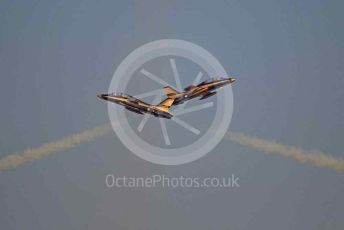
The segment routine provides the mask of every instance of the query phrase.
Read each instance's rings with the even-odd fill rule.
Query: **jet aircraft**
[[[174,105],[182,104],[186,101],[196,97],[200,97],[200,101],[216,94],[215,90],[225,85],[230,84],[236,81],[237,80],[233,77],[228,77],[230,78],[212,78],[202,82],[199,84],[195,86],[196,85],[191,85],[185,88],[184,87],[184,92],[179,92],[169,86],[164,87],[164,91],[168,98],[174,99],[173,104]]]
[[[157,105],[152,105],[142,101],[130,95],[122,93],[117,94],[113,93],[109,94],[98,94],[97,97],[101,99],[115,103],[124,106],[127,110],[140,114],[146,113],[154,115],[156,117],[160,117],[170,119],[174,116],[170,113],[169,112],[169,108],[172,106],[174,99],[170,98],[167,98]]]

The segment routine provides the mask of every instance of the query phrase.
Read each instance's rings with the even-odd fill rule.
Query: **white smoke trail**
[[[40,159],[46,156],[66,150],[70,149],[77,145],[90,141],[98,137],[105,135],[111,131],[111,124],[104,124],[106,125],[101,125],[89,130],[67,136],[57,141],[45,144],[37,148],[29,149],[26,150],[21,153],[16,153],[10,154],[0,160],[0,171],[9,169],[14,168],[27,162]]]
[[[319,167],[323,167],[335,170],[339,172],[344,172],[344,160],[336,158],[330,155],[317,151],[306,151],[299,148],[287,146],[271,141],[258,138],[235,132],[227,132],[226,137],[233,141],[245,146],[270,154],[277,154],[294,159],[299,162],[311,164]],[[104,124],[82,132],[70,135],[54,142],[47,143],[37,148],[24,150],[23,152],[10,154],[0,160],[0,171],[14,168],[28,162],[40,159],[46,156],[73,148],[77,145],[87,142],[107,134],[112,130],[111,124]]]
[[[314,165],[320,167],[328,168],[340,172],[344,171],[344,159],[338,159],[330,155],[317,151],[306,151],[299,148],[285,146],[281,144],[271,141],[260,139],[253,137],[240,133],[232,132],[228,132],[226,135],[229,139],[240,144],[263,152],[269,154],[277,154],[294,159],[295,160],[302,163],[306,163]]]

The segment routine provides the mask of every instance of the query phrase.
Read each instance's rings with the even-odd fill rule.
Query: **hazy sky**
[[[212,53],[222,64],[230,74],[237,76],[238,82],[233,86],[234,100],[234,111],[230,129],[306,149],[320,150],[343,158],[344,141],[344,39],[342,1],[203,1],[120,1],[29,1],[3,0],[0,4],[0,94],[1,112],[0,151],[1,157],[63,137],[108,122],[107,106],[94,96],[100,92],[106,92],[116,67],[134,49],[148,42],[165,38],[183,39],[198,44]],[[135,156],[112,134],[67,151],[0,173],[0,229],[7,229],[265,229],[342,229],[344,208],[344,175],[333,171],[299,163],[279,156],[267,155],[224,139],[211,153],[197,161],[179,166],[160,166],[145,161]],[[168,176],[227,176],[235,173],[240,179],[240,188],[232,189],[142,189],[110,189],[105,187],[105,176],[109,173],[125,176],[149,176],[155,174],[164,174]]]

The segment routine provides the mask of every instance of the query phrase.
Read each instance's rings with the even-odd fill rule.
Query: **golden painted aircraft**
[[[197,85],[196,86],[192,85],[189,86],[184,89],[184,92],[179,92],[169,86],[164,87],[164,91],[168,98],[174,99],[173,104],[174,105],[181,104],[188,100],[189,100],[196,97],[201,97],[200,100],[206,99],[207,98],[216,94],[215,90],[225,85],[230,84],[236,81],[237,80],[233,77],[228,77],[230,78],[214,78],[204,81]]]
[[[154,115],[156,117],[160,117],[170,119],[174,116],[170,113],[169,112],[169,108],[172,106],[174,99],[170,98],[167,98],[157,105],[152,105],[142,101],[134,97],[127,94],[122,93],[116,94],[112,93],[110,94],[98,94],[97,97],[101,99],[115,103],[124,106],[127,110],[140,114],[146,113]]]

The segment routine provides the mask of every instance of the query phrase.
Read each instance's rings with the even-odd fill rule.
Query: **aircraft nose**
[[[105,94],[97,94],[97,97],[101,99],[105,99],[107,95]]]
[[[232,77],[230,77],[229,80],[230,83],[234,83],[236,80],[236,78]]]

